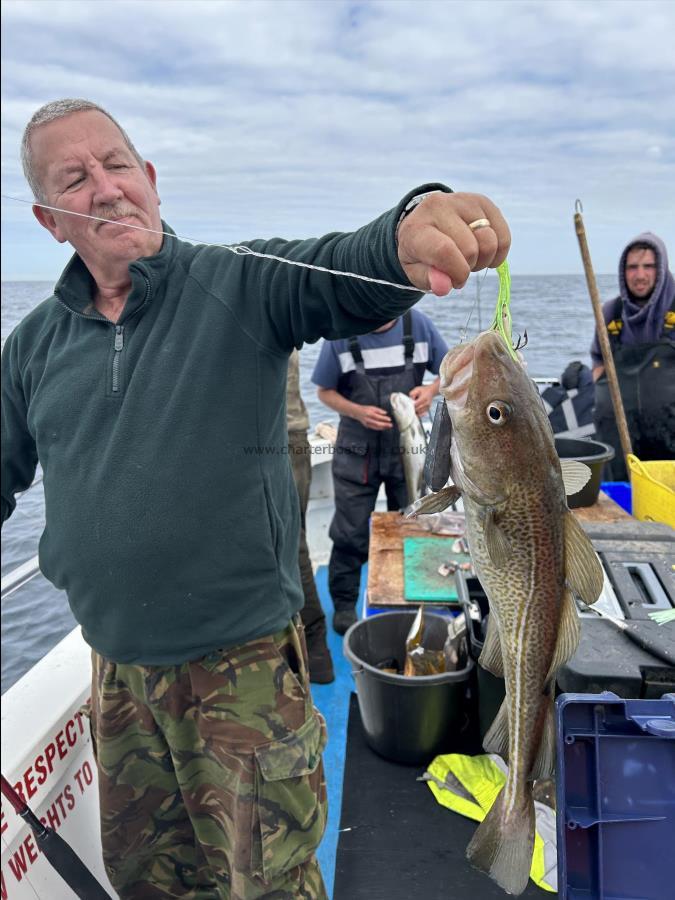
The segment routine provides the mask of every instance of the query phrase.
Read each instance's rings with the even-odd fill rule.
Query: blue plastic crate
[[[600,486],[601,490],[605,493],[628,513],[632,515],[632,492],[630,482],[602,482]]]
[[[566,900],[664,900],[675,895],[675,695],[669,694],[658,700],[628,700],[609,692],[598,694],[562,694],[556,701],[558,746],[557,775],[557,829],[559,894]]]

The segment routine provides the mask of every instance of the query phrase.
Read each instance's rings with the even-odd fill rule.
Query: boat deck
[[[324,766],[326,774],[329,807],[327,828],[318,853],[319,860],[329,896],[333,897],[344,772],[345,766],[350,695],[354,688],[350,665],[342,650],[343,638],[332,629],[332,604],[328,590],[327,579],[327,566],[320,566],[316,572],[315,578],[319,595],[327,620],[328,644],[332,655],[336,677],[333,683],[325,685],[313,684],[312,689],[314,702],[327,721],[328,741],[324,754]],[[362,616],[367,575],[367,566],[363,566],[361,588],[357,609],[358,616]]]

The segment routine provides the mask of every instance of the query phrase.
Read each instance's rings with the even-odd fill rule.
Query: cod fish
[[[489,874],[507,893],[519,895],[527,886],[534,844],[535,820],[532,781],[553,776],[555,760],[554,687],[556,670],[574,654],[581,634],[573,594],[590,604],[599,597],[603,580],[602,568],[587,536],[567,507],[566,496],[579,490],[591,474],[580,462],[560,460],[556,453],[552,431],[537,389],[496,331],[490,331],[448,352],[441,366],[441,388],[450,418],[451,437],[449,473],[454,483],[418,502],[412,514],[439,512],[461,495],[466,513],[467,536],[473,563],[489,601],[490,613],[480,664],[491,673],[505,678],[506,698],[484,741],[485,751],[500,754],[510,765],[505,786],[466,849],[471,864]]]
[[[395,392],[390,395],[390,400],[393,416],[399,431],[399,448],[401,453],[408,495],[408,503],[412,504],[425,494],[424,469],[427,441],[423,427],[415,411],[415,405],[412,398],[401,392]]]

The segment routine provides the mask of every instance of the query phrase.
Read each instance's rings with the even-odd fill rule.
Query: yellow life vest
[[[435,757],[422,778],[426,781],[438,803],[453,811],[479,822],[484,819],[506,782],[507,766],[500,757],[494,754],[470,756],[455,753]],[[535,800],[536,828],[530,878],[545,891],[557,892],[556,815],[553,809]]]

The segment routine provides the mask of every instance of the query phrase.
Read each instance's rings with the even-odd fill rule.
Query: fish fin
[[[557,641],[547,676],[546,682],[554,680],[556,671],[573,656],[578,646],[581,633],[579,619],[573,597],[570,591],[566,589],[563,594],[558,629]]]
[[[498,677],[504,677],[504,668],[497,621],[494,615],[490,615],[488,618],[487,632],[481,654],[480,653],[479,663],[485,670]]]
[[[406,639],[406,649],[408,652],[421,644],[424,630],[423,614],[423,605],[420,605]]]
[[[406,518],[414,518],[418,515],[430,514],[444,511],[449,506],[458,500],[461,495],[460,491],[456,486],[452,485],[443,488],[437,492],[422,498],[414,503],[406,514]]]
[[[532,861],[535,831],[535,810],[530,786],[526,784],[526,789],[519,808],[513,811],[507,820],[504,809],[506,789],[502,790],[487,815],[474,834],[466,850],[467,859],[477,868],[485,872],[509,894],[520,895],[527,887]]]
[[[495,566],[500,567],[505,566],[512,554],[512,549],[507,537],[497,523],[495,511],[491,508],[487,509],[485,518],[484,531],[486,547],[491,560]]]
[[[560,463],[562,476],[566,495],[571,496],[579,492],[587,483],[590,479],[592,473],[590,468],[585,464],[573,459],[560,459]]]
[[[590,540],[579,523],[574,514],[568,511],[564,519],[565,559],[565,572],[567,583],[571,589],[575,593],[588,605],[595,603],[602,590],[604,579],[603,568]]]
[[[509,728],[507,700],[505,697],[494,720],[485,735],[483,742],[483,748],[488,753],[495,753],[507,761],[509,757]]]
[[[556,745],[556,736],[554,710],[554,686],[551,682],[548,696],[545,702],[543,730],[537,756],[530,776],[532,780],[551,778],[555,777]]]

